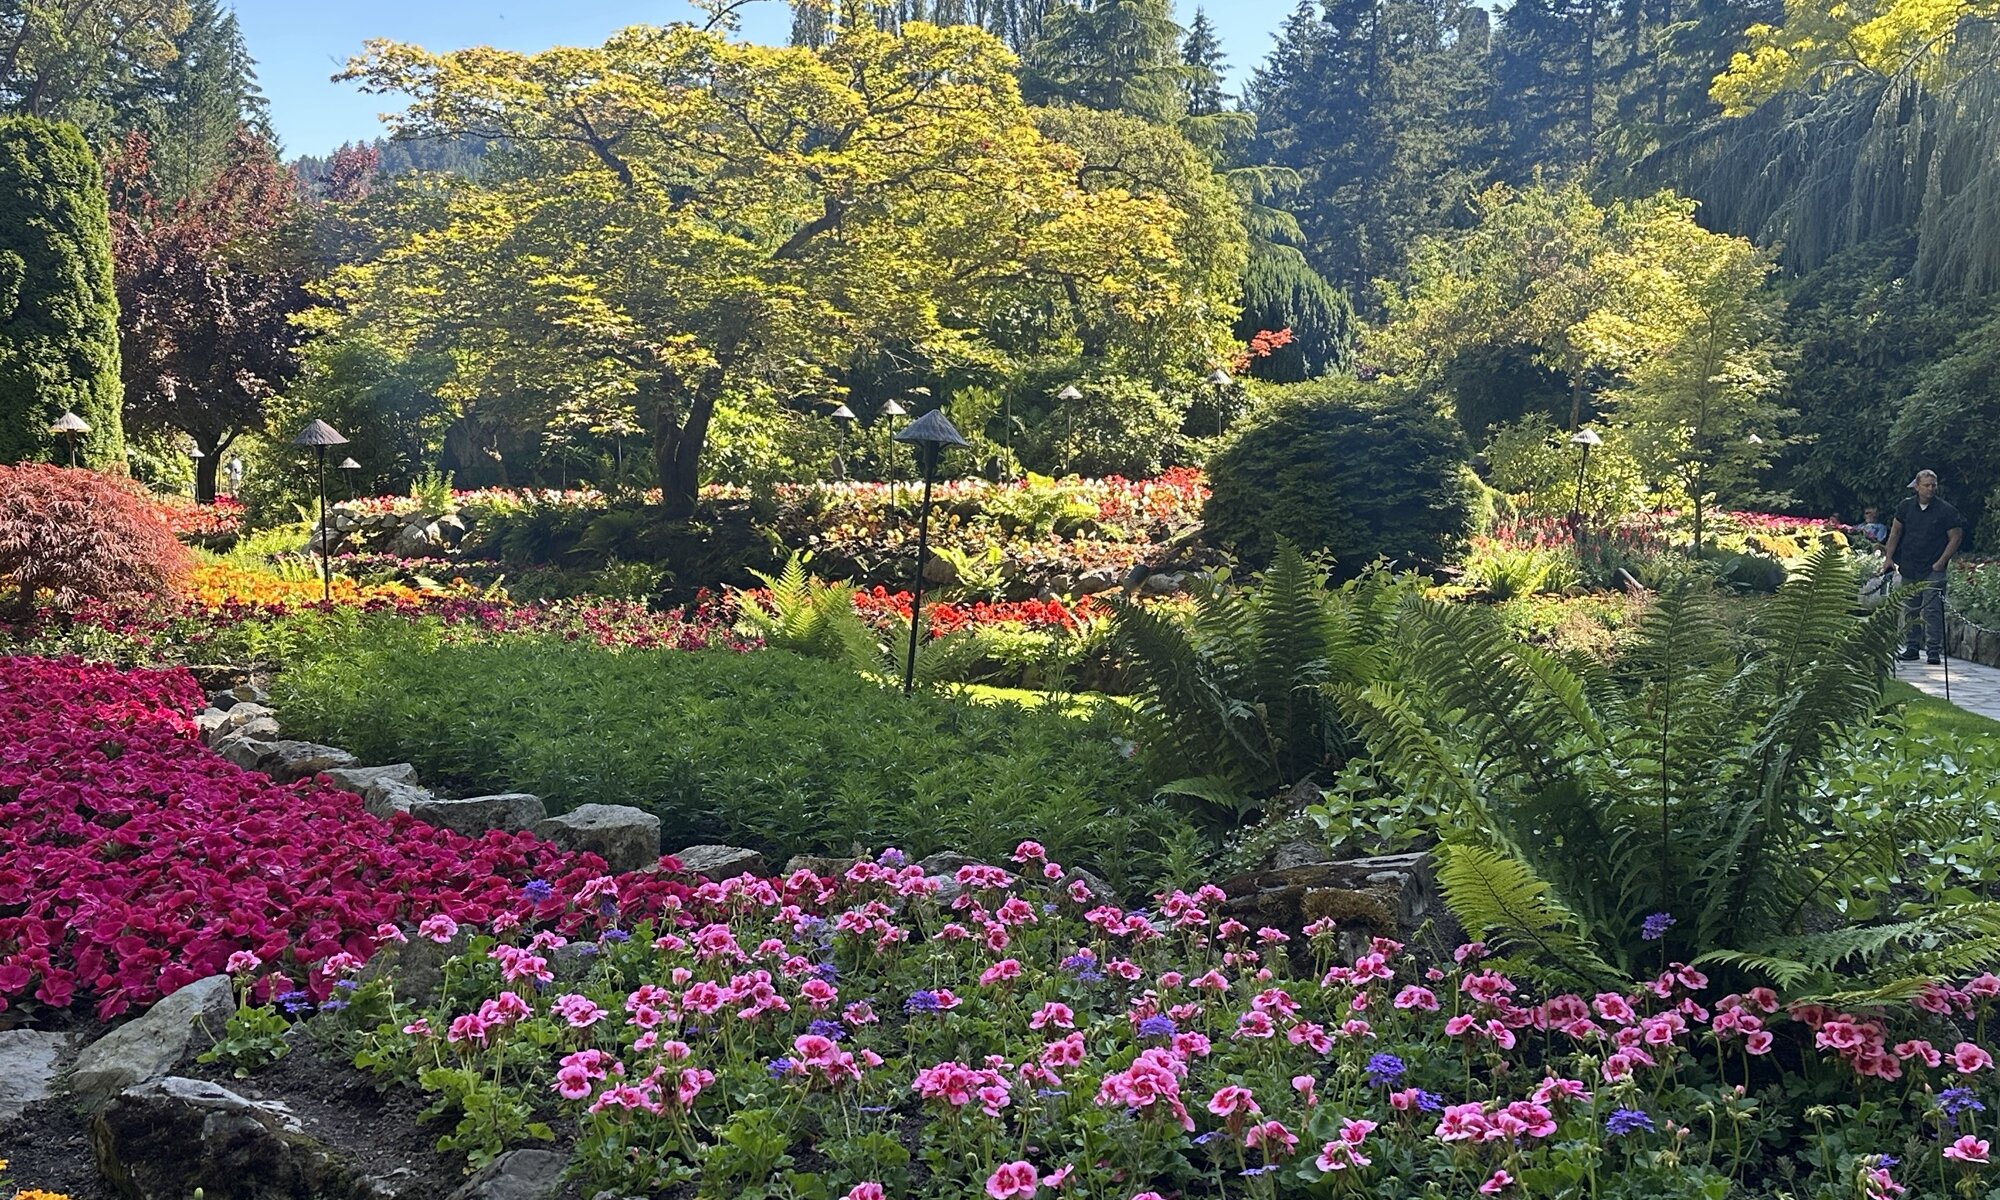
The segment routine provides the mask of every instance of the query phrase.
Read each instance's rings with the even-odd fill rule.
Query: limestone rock
[[[273,741],[248,736],[238,732],[222,738],[213,747],[217,753],[227,760],[246,770],[262,770],[271,759]]]
[[[239,700],[226,710],[229,719],[228,724],[231,729],[239,729],[255,720],[276,718],[275,711],[260,703]]]
[[[724,879],[747,873],[761,876],[769,873],[766,861],[761,853],[746,848],[711,844],[690,846],[673,854],[686,872],[714,879]]]
[[[125,1089],[165,1075],[214,1043],[237,1005],[229,977],[216,974],[187,985],[159,1001],[146,1014],[105,1034],[81,1053],[74,1067],[69,1087],[83,1106],[94,1110]]]
[[[602,857],[613,872],[633,871],[657,864],[660,857],[661,822],[659,816],[631,806],[596,804],[584,804],[570,811],[538,822],[532,827],[535,834],[569,850],[590,852]]]
[[[409,813],[416,805],[433,801],[435,797],[431,791],[411,784],[389,781],[383,781],[374,785],[364,798],[364,808],[372,815],[385,820],[391,819],[398,813]]]
[[[211,702],[215,707],[227,710],[244,703],[254,704],[262,706],[268,704],[268,693],[263,689],[252,684],[245,683],[216,691],[211,696]]]
[[[505,1152],[476,1173],[450,1195],[449,1200],[549,1200],[561,1190],[563,1174],[567,1161],[563,1155],[545,1150],[524,1149]]]
[[[794,856],[785,864],[784,873],[790,875],[800,870],[805,870],[822,877],[840,877],[859,860],[856,856],[838,857],[799,854]]]
[[[92,1122],[91,1137],[99,1170],[120,1195],[135,1200],[184,1200],[199,1187],[207,1200],[372,1200],[382,1194],[337,1153],[305,1135],[298,1120],[280,1105],[252,1101],[213,1082],[170,1076],[134,1086],[112,1099]]]
[[[381,783],[417,784],[417,772],[410,762],[383,766],[363,767],[354,766],[329,769],[324,772],[333,785],[366,798],[371,798]]]
[[[228,723],[228,714],[225,710],[211,706],[196,716],[195,721],[199,733],[204,743],[212,746],[230,727]]]
[[[27,1105],[49,1098],[66,1039],[61,1033],[22,1029],[0,1032],[0,1126],[20,1115]]]
[[[269,744],[281,739],[280,727],[274,718],[256,718],[240,726],[222,728],[208,743],[219,752],[226,752],[227,745],[246,740]]]
[[[340,748],[296,740],[280,740],[272,744],[270,757],[264,769],[274,780],[287,781],[309,778],[324,771],[354,766],[357,761],[351,753]]]
[[[1180,594],[1187,591],[1186,575],[1182,573],[1157,573],[1148,575],[1140,585],[1140,594],[1146,596],[1170,596]]]
[[[432,798],[422,802],[413,802],[408,810],[415,819],[474,838],[494,829],[513,832],[529,829],[547,817],[546,808],[537,796],[523,793],[505,793],[461,799]]]

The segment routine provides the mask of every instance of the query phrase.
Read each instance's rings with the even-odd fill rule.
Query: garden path
[[[1954,659],[1949,661],[1950,699],[1957,707],[2000,722],[2000,669],[1968,661]],[[1945,679],[1946,665],[1932,666],[1922,662],[1896,662],[1896,676],[1928,694],[1942,699],[1946,697]]]

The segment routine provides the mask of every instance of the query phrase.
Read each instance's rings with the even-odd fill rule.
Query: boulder
[[[475,838],[494,829],[513,832],[529,829],[547,817],[546,808],[538,797],[524,793],[507,793],[461,799],[433,798],[411,804],[408,811],[417,820]]]
[[[267,705],[269,701],[268,693],[262,688],[247,683],[235,686],[217,695],[217,706],[226,708],[233,706],[221,703],[221,697],[228,696],[234,704],[247,703]]]
[[[714,879],[724,879],[747,873],[760,876],[768,874],[767,862],[760,852],[740,847],[708,844],[688,847],[674,853],[673,857],[680,862],[685,872]]]
[[[0,1032],[0,1126],[12,1121],[29,1105],[49,1098],[66,1039],[63,1034],[45,1031],[19,1029]]]
[[[216,974],[187,985],[159,1001],[142,1016],[107,1033],[82,1051],[73,1068],[69,1088],[82,1106],[93,1111],[127,1088],[164,1076],[213,1044],[236,1009],[236,999],[228,976]]]
[[[415,767],[407,762],[384,766],[332,768],[324,772],[333,785],[361,796],[365,799],[372,798],[379,785],[386,783],[414,785],[418,782]]]
[[[477,929],[464,925],[450,940],[441,944],[410,931],[406,943],[388,942],[381,945],[366,963],[360,977],[364,983],[386,978],[392,985],[396,1000],[420,1008],[429,1007],[438,1000],[443,984],[443,967],[448,960],[466,952]]]
[[[296,740],[282,740],[272,743],[270,755],[264,769],[274,780],[285,781],[309,778],[325,771],[353,766],[358,761],[352,754],[340,748]]]
[[[785,865],[784,874],[790,875],[802,869],[822,877],[840,877],[861,858],[852,855],[844,857],[807,855],[794,855]]]
[[[1170,596],[1180,594],[1188,590],[1185,573],[1149,573],[1138,587],[1142,596]]]
[[[223,758],[246,770],[262,770],[271,758],[273,742],[237,733],[233,733],[214,743],[213,749]]]
[[[548,1200],[560,1192],[567,1160],[562,1154],[544,1150],[522,1149],[505,1152],[476,1173],[449,1196],[448,1200]]]
[[[1122,580],[1122,574],[1114,568],[1101,567],[1088,570],[1077,576],[1073,583],[1073,594],[1079,597],[1098,594],[1118,588]]]
[[[275,711],[261,703],[243,700],[239,700],[225,708],[229,718],[228,724],[231,729],[238,729],[256,720],[277,718]]]
[[[195,716],[195,722],[203,743],[211,746],[217,741],[230,729],[227,711],[212,706]]]
[[[364,797],[364,808],[372,815],[385,820],[391,819],[398,813],[409,813],[416,805],[431,802],[435,797],[431,791],[411,784],[389,781],[383,781],[374,785]]]
[[[170,1075],[127,1089],[111,1100],[91,1123],[91,1141],[100,1172],[118,1194],[131,1200],[185,1200],[199,1188],[206,1200],[371,1200],[383,1194],[334,1151],[304,1134],[301,1123],[281,1105],[252,1101],[216,1083]]]
[[[535,834],[569,850],[596,853],[615,872],[628,872],[657,864],[660,857],[661,822],[658,816],[631,806],[596,804],[584,804],[570,811],[538,822],[532,827]]]
[[[1227,896],[1219,912],[1253,926],[1270,925],[1299,937],[1304,926],[1323,918],[1333,918],[1341,934],[1342,955],[1365,952],[1369,938],[1378,936],[1406,940],[1432,915],[1444,911],[1430,854],[1418,852],[1331,862],[1319,862],[1248,873],[1225,880],[1219,885]]]
[[[224,724],[206,738],[211,748],[222,751],[227,744],[243,740],[251,740],[266,743],[271,743],[281,739],[280,727],[274,718],[260,717],[239,725]]]

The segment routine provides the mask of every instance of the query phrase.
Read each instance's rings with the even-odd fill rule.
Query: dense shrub
[[[1471,517],[1473,489],[1459,433],[1450,421],[1420,401],[1380,386],[1332,379],[1291,387],[1209,463],[1211,495],[1203,513],[1209,539],[1258,564],[1269,562],[1280,537],[1308,552],[1330,551],[1340,575],[1353,577],[1380,556],[1407,568],[1439,563],[1466,537]]]
[[[1605,443],[1593,450],[1579,490],[1580,451],[1548,417],[1538,413],[1495,429],[1485,452],[1491,486],[1506,496],[1515,515],[1528,518],[1563,517],[1578,507],[1594,529],[1604,528],[1621,516],[1657,506],[1624,432],[1612,427],[1601,431]],[[1668,504],[1678,503],[1670,498],[1658,498]]]
[[[17,628],[27,625],[39,599],[45,599],[59,609],[68,609],[87,599],[136,600],[164,590],[191,567],[191,558],[151,502],[133,485],[88,471],[35,464],[0,466],[0,577],[14,592],[10,618]]]
[[[123,462],[118,334],[107,198],[99,165],[76,128],[31,117],[0,118],[0,462],[67,456],[48,427],[66,410],[73,410],[91,426],[78,447],[81,461],[100,466]]]
[[[429,780],[469,790],[521,790],[540,795],[555,812],[586,802],[636,805],[661,815],[668,847],[719,840],[751,845],[776,857],[892,841],[917,855],[948,848],[990,856],[1032,836],[1072,860],[1101,864],[1114,884],[1144,870],[1149,843],[1169,819],[1147,802],[1136,768],[1120,757],[1110,716],[1083,722],[1051,711],[966,703],[924,694],[909,699],[865,681],[847,667],[780,652],[611,652],[549,639],[520,638],[505,645],[445,644],[434,629],[387,618],[362,622],[355,639],[285,673],[275,693],[290,734],[345,746],[369,761],[412,760]]]
[[[1899,485],[1918,468],[1932,468],[1941,475],[1941,494],[1966,516],[1970,531],[1987,532],[1982,523],[1989,495],[2000,490],[2000,340],[2000,316],[1968,331],[1953,352],[1922,369],[1916,389],[1898,411],[1889,434],[1888,455],[1898,463]]]

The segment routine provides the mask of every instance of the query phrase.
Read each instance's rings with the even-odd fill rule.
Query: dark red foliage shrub
[[[135,484],[86,470],[26,463],[0,467],[0,581],[14,592],[12,616],[17,629],[29,625],[39,599],[65,611],[88,599],[134,601],[165,591],[193,565],[189,552],[181,545],[148,497]]]

